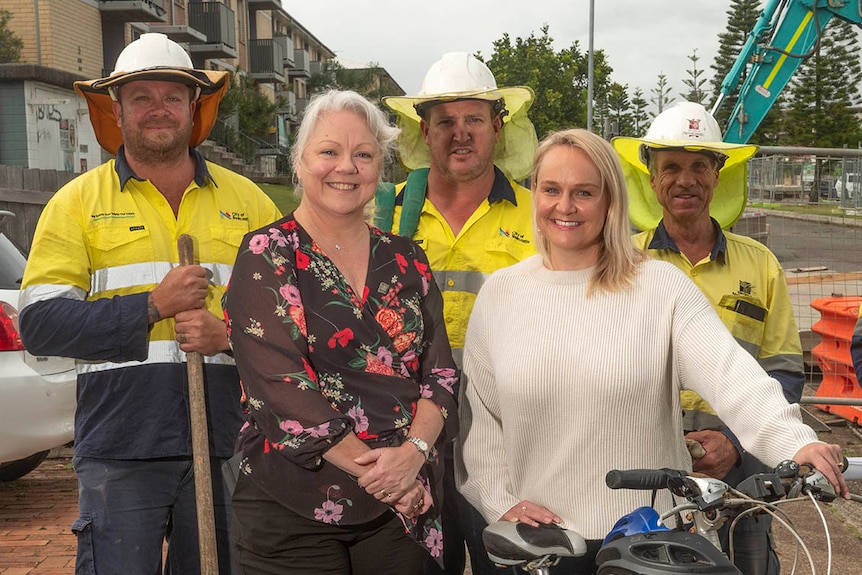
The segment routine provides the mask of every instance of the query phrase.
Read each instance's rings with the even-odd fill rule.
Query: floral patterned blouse
[[[352,431],[372,448],[400,445],[407,435],[419,398],[427,398],[436,403],[446,421],[436,446],[454,438],[458,431],[455,390],[458,379],[442,316],[442,297],[432,277],[424,252],[412,240],[370,228],[370,256],[364,293],[355,293],[335,265],[291,215],[244,237],[224,301],[229,336],[243,384],[247,417],[236,446],[244,455],[239,469],[283,505],[297,513],[325,523],[344,525],[368,523],[391,509],[358,486],[355,478],[323,459],[323,454]],[[420,471],[420,478],[432,492],[435,504],[426,514],[414,520],[400,515],[406,530],[438,560],[442,557],[441,507],[443,462],[433,447],[431,460]]]

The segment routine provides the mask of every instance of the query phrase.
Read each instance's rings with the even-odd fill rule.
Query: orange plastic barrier
[[[852,337],[862,303],[862,297],[846,297],[834,296],[814,300],[810,305],[820,312],[822,318],[812,325],[812,331],[821,336],[821,342],[812,349],[812,355],[817,361],[823,377],[815,397],[862,398],[862,389],[856,377],[851,358],[850,347]],[[820,409],[839,416],[857,424],[862,423],[862,407],[815,404]]]

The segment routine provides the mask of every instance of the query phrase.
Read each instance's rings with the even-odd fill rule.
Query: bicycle
[[[750,513],[769,513],[792,533],[807,557],[812,573],[816,573],[810,553],[789,520],[778,507],[787,503],[808,499],[815,505],[826,525],[817,501],[829,502],[837,498],[834,489],[820,472],[810,466],[784,461],[771,472],[752,475],[734,488],[717,479],[694,476],[684,471],[668,469],[646,470],[611,470],[606,477],[606,484],[613,489],[653,490],[653,502],[658,489],[668,489],[683,502],[660,514],[651,506],[641,507],[619,519],[604,540],[596,559],[597,575],[659,575],[671,573],[698,573],[716,575],[741,575],[739,571],[721,550],[717,531],[729,520],[731,532],[737,519]],[[586,544],[581,534],[552,525],[531,526],[526,524],[501,521],[489,525],[482,536],[490,559],[501,565],[519,567],[532,575],[547,575],[560,558],[584,556]],[[862,464],[862,458],[851,458],[855,468]],[[862,496],[853,494],[850,498],[862,503]],[[848,463],[846,459],[842,468],[847,473]],[[795,571],[799,550],[792,566]],[[666,525],[674,517],[675,526]],[[831,557],[827,572],[831,569]]]

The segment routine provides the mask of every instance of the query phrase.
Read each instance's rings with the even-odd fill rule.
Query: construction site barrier
[[[812,350],[812,355],[816,360],[822,374],[822,380],[815,395],[826,401],[836,398],[862,400],[862,390],[856,377],[851,358],[850,345],[862,302],[862,297],[833,296],[814,300],[810,305],[820,313],[820,319],[812,325],[812,331],[820,335],[821,341]],[[818,408],[846,419],[856,424],[862,423],[862,408],[850,405],[838,405],[826,403],[814,403]]]

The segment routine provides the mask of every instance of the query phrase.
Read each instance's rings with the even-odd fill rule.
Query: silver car
[[[0,231],[0,399],[0,481],[11,481],[19,478],[36,468],[47,456],[50,450],[72,441],[76,396],[76,376],[74,360],[66,358],[34,356],[23,348],[18,330],[18,296],[26,261],[21,249],[9,238]],[[0,210],[0,224],[14,214]]]

